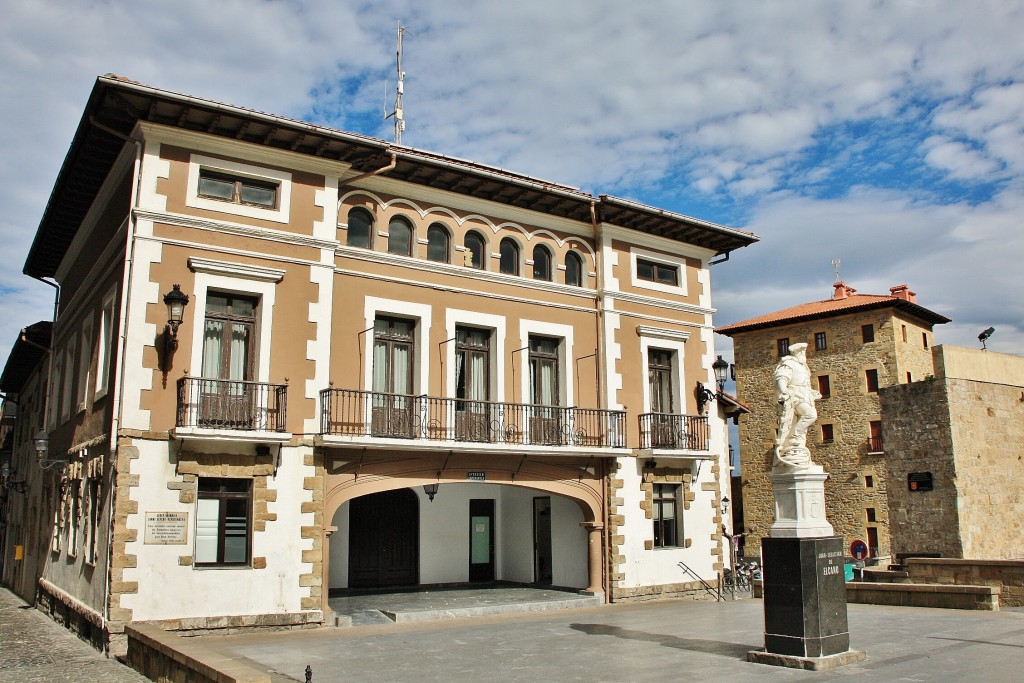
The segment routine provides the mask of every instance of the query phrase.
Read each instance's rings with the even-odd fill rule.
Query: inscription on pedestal
[[[843,543],[840,537],[821,538],[762,538],[764,569],[765,648],[767,652],[798,657],[825,657],[849,650],[849,639],[844,577],[843,572],[844,556]]]

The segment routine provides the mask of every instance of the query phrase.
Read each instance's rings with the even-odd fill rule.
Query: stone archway
[[[490,454],[486,456],[445,452],[411,453],[347,451],[339,449],[325,453],[324,524],[331,525],[340,507],[358,497],[399,489],[417,488],[427,484],[464,484],[483,474],[487,483],[521,488],[553,494],[570,500],[578,506],[582,515],[581,525],[587,532],[587,593],[603,594],[604,576],[603,512],[605,508],[604,465],[599,461],[591,462],[584,458]],[[329,560],[323,566],[324,605],[325,609],[330,583]],[[334,528],[328,526],[325,536],[324,558],[329,556],[329,537]]]

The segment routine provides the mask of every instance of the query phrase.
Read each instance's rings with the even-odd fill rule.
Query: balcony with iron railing
[[[282,441],[291,437],[286,432],[287,385],[248,381],[228,380],[185,376],[177,381],[177,404],[175,434],[184,437],[201,435],[260,441]]]
[[[877,436],[868,436],[868,454],[884,454],[882,437],[879,435]]]
[[[710,431],[707,416],[699,416],[665,413],[647,413],[639,415],[640,449],[665,450],[708,451]]]
[[[327,441],[360,441],[364,439],[399,439],[426,444],[446,443],[452,446],[528,446],[573,449],[624,449],[626,445],[625,412],[608,410],[482,401],[331,388],[321,391],[321,433]]]

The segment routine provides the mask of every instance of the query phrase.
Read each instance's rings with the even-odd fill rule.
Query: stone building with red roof
[[[892,287],[887,295],[860,294],[843,282],[836,282],[831,299],[805,303],[722,327],[715,331],[734,339],[737,397],[752,409],[739,422],[744,520],[748,535],[747,552],[757,553],[760,538],[767,535],[774,516],[772,489],[769,479],[777,421],[772,372],[780,357],[787,354],[791,344],[808,343],[807,355],[815,386],[823,397],[816,404],[819,416],[807,438],[813,461],[823,466],[830,476],[826,482],[827,516],[837,535],[842,535],[847,545],[857,539],[867,542],[872,556],[887,556],[891,552],[887,495],[886,455],[879,389],[917,381],[932,375],[933,327],[950,319],[918,304],[915,295],[906,284]]]

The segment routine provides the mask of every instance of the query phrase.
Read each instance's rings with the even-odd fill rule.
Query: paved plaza
[[[272,681],[303,680],[306,666],[312,667],[314,683],[365,681],[443,681],[453,683],[475,681],[833,681],[970,681],[979,683],[1020,681],[1024,670],[1024,610],[1017,608],[994,612],[848,605],[852,646],[867,652],[867,661],[826,672],[811,672],[747,663],[745,653],[762,645],[762,602],[751,598],[724,602],[665,601],[525,612],[527,600],[518,597],[519,611],[485,616],[460,617],[463,596],[413,593],[399,596],[368,596],[346,602],[332,598],[332,605],[358,613],[355,627],[203,637],[202,644],[271,673]],[[144,681],[139,675],[101,654],[5,590],[0,590],[0,681]],[[427,610],[448,618],[397,623],[365,620],[373,605],[396,614]]]

